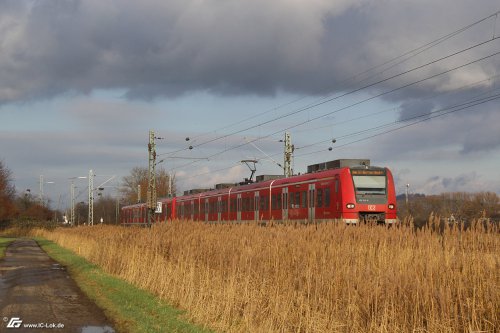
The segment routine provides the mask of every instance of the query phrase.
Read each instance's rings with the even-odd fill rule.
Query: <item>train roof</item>
[[[269,188],[269,186],[281,186],[292,183],[303,182],[323,178],[328,178],[348,169],[358,169],[385,170],[383,167],[370,166],[370,159],[339,159],[337,160],[310,165],[307,167],[308,173],[295,175],[287,178],[280,175],[261,175],[256,177],[257,182],[249,183],[245,184],[231,183],[218,184],[215,189],[196,189],[185,191],[183,196],[175,197],[177,201],[186,201],[203,197],[211,197],[228,193],[228,192],[235,193],[265,188]],[[166,202],[170,202],[173,198],[160,198],[159,201]],[[142,203],[128,206],[126,207],[131,207],[145,205]]]
[[[282,176],[272,175],[266,175],[256,176],[260,181],[242,185],[236,184],[232,186],[224,186],[204,192],[185,195],[177,198],[177,200],[184,201],[195,199],[202,197],[210,197],[225,194],[229,192],[236,193],[258,189],[267,188],[270,186],[282,186],[287,184],[308,181],[323,178],[328,178],[345,170],[350,169],[372,169],[384,170],[385,168],[373,166],[370,166],[370,159],[343,159],[316,164],[308,167],[309,173],[301,174],[286,178]]]

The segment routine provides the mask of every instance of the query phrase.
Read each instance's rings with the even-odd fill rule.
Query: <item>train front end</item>
[[[345,169],[343,183],[347,186],[343,186],[343,200],[342,218],[345,223],[352,224],[361,222],[393,224],[397,222],[396,199],[395,189],[393,177],[389,169],[371,166],[360,166]]]

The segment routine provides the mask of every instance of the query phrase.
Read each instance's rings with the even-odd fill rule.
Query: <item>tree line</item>
[[[12,171],[0,159],[0,227],[12,222],[16,223],[33,222],[31,221],[43,222],[47,221],[62,222],[70,219],[70,207],[64,212],[49,208],[48,202],[41,201],[28,190],[17,194],[13,181]],[[110,224],[118,223],[121,206],[142,202],[146,202],[148,185],[148,169],[144,167],[137,167],[132,169],[129,175],[123,177],[121,183],[117,188],[119,195],[111,196],[106,188],[95,189],[94,202],[94,224],[99,224],[102,217],[103,223]],[[169,180],[170,175],[165,169],[159,169],[156,173],[157,198],[166,197],[170,192],[174,197],[176,193],[175,175]],[[78,201],[75,204],[75,224],[80,225],[88,223],[88,202]]]
[[[419,225],[426,222],[431,214],[440,217],[444,220],[449,222],[464,223],[479,219],[488,219],[494,221],[500,221],[500,200],[498,194],[491,192],[477,192],[473,193],[467,192],[450,192],[436,195],[410,194],[407,202],[404,194],[397,197],[398,201],[398,214],[400,218],[407,216],[412,216]]]

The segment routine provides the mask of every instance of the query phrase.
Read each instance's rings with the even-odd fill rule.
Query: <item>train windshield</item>
[[[367,195],[365,194],[376,195],[386,195],[386,178],[384,174],[383,176],[377,175],[353,175],[353,179],[355,187],[356,194]]]

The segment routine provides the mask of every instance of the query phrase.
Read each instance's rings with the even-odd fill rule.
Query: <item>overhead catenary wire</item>
[[[358,136],[365,133],[381,129],[387,127],[406,122],[413,120],[417,118],[426,117],[432,114],[435,114],[459,107],[463,107],[468,105],[468,104],[480,102],[484,100],[489,100],[492,96],[488,96],[480,98],[479,97],[484,95],[491,94],[496,91],[500,91],[500,88],[495,88],[481,93],[476,95],[472,98],[466,101],[450,106],[443,107],[437,110],[402,119],[396,121],[383,124],[372,127],[358,131],[335,137],[336,141],[342,140],[349,137]],[[322,140],[317,142],[302,146],[299,148],[304,149],[328,143],[332,140],[329,139],[327,140]],[[496,75],[484,80],[479,81],[471,85],[471,84],[460,87],[453,91],[459,91],[465,87],[467,87],[481,83],[492,79],[500,75]],[[297,157],[322,152],[322,150],[310,153],[306,153],[295,155]],[[279,154],[274,154],[270,156],[275,156]],[[444,93],[446,94],[450,92]]]
[[[335,113],[348,109],[366,102],[389,94],[409,87],[440,76],[485,60],[500,54],[500,51],[488,55],[454,67],[436,74],[426,77],[384,92],[378,94],[364,99],[346,106],[312,118],[310,118],[297,124],[279,130],[241,144],[230,147],[208,156],[209,159],[227,152],[241,147],[251,142],[255,142],[264,138],[270,137],[282,132],[299,126]],[[179,167],[186,167],[196,162],[190,162],[192,163],[185,164]],[[437,61],[433,61],[427,64],[435,63]],[[484,42],[475,45],[485,44]]]
[[[254,125],[218,137],[193,146],[193,148],[202,146],[219,140],[225,138],[251,130],[271,123],[317,107],[325,104],[367,89],[388,81],[416,71],[449,58],[468,51],[491,42],[500,38],[500,37],[494,37],[496,38],[484,41],[434,60],[427,63],[402,72],[377,81],[349,91],[336,96],[307,106],[288,113]],[[380,97],[382,95],[378,95],[372,98]]]
[[[357,82],[358,83],[362,82],[374,77],[379,74],[404,62],[411,58],[424,52],[435,46],[436,46],[453,37],[458,35],[483,22],[488,20],[493,17],[497,17],[500,11],[497,11],[452,32],[431,41],[382,63],[372,67],[347,79],[342,80],[341,82],[347,82],[353,80],[358,77],[390,64],[390,66],[375,74],[367,78],[365,78]],[[210,133],[215,132],[232,127],[250,120],[254,120],[255,118],[296,102],[302,100],[305,96],[302,97],[281,105],[228,125],[222,127]],[[238,131],[223,135],[217,137],[206,141],[194,146],[197,147],[226,138],[274,121],[284,118],[287,114],[282,117],[278,117],[262,123],[248,127]],[[328,102],[333,99],[328,99],[323,102],[317,102],[298,110],[300,112],[311,109],[315,107]],[[381,82],[377,82],[355,90],[353,93],[379,83]],[[348,94],[343,94],[335,98],[335,99],[346,96]],[[333,95],[330,94],[323,98],[327,98]],[[179,152],[186,149],[186,148],[175,151]],[[494,33],[492,39],[496,39],[495,34]],[[291,116],[297,112],[294,112],[290,114]]]
[[[257,138],[244,143],[233,146],[208,156],[206,158],[211,159],[224,153],[244,146],[251,142],[255,142],[265,138],[267,138],[287,130],[292,129],[310,122],[344,110],[348,109],[366,102],[423,82],[451,72],[493,57],[500,54],[500,51],[489,55],[452,68],[439,73],[404,85],[381,93],[332,111],[306,120],[299,123]],[[487,40],[440,58],[406,71],[363,87],[356,89],[356,92],[373,86],[379,83],[387,81],[391,79],[425,67],[440,61],[472,49],[491,42],[500,38],[500,37],[496,37],[495,39]],[[183,168],[196,163],[196,161],[179,166],[178,168]],[[335,99],[348,95],[350,91],[340,96],[335,97]],[[253,127],[261,126],[263,124],[260,124]],[[239,133],[243,132],[243,130],[236,132]],[[320,103],[323,104],[328,101],[325,101]],[[300,109],[303,111],[307,109]]]
[[[436,118],[460,111],[468,109],[475,106],[490,102],[495,100],[500,99],[500,94],[489,96],[478,100],[470,101],[461,104],[438,110],[425,114],[419,115],[402,120],[396,123],[406,122],[408,121],[417,119],[419,120],[379,133],[378,133],[359,139],[343,144],[332,147],[332,149],[337,149],[376,137],[418,124]],[[389,125],[393,125],[394,123],[381,125],[367,130],[352,134],[356,135],[372,130],[380,129]],[[317,153],[322,151],[313,151],[315,152],[304,153],[295,156],[298,157],[309,155]],[[347,135],[344,137],[348,137],[352,135]],[[419,118],[425,118],[423,119],[418,119]]]
[[[371,112],[367,114],[344,120],[333,123],[312,128],[308,128],[294,131],[295,133],[306,132],[319,129],[328,128],[351,122],[362,119],[373,117],[382,114],[401,110],[401,106],[390,107],[390,108],[375,112]],[[462,90],[471,88],[500,77],[500,74],[496,74],[484,79],[468,84],[459,87],[450,91],[437,93],[426,97],[419,98],[419,101],[424,101],[439,97],[445,96],[452,93],[456,93]]]
[[[337,149],[370,139],[376,137],[396,131],[405,128],[416,125],[420,123],[452,113],[458,112],[479,105],[495,100],[500,99],[500,94],[498,94],[473,103],[472,102],[464,103],[464,105],[458,109],[453,109],[446,112],[442,112],[445,110],[434,111],[435,113],[440,112],[443,113],[432,115],[427,114],[424,116],[429,116],[428,118],[419,120],[411,123],[400,126],[396,128],[372,135],[353,141],[340,145],[333,147],[333,149]],[[200,173],[182,178],[185,179],[190,179],[209,174],[217,172],[226,171],[238,165],[236,164],[231,166],[209,171]],[[300,157],[318,153],[322,152],[323,150],[307,153],[299,154],[294,157]],[[415,116],[418,117],[423,117],[421,116]]]

